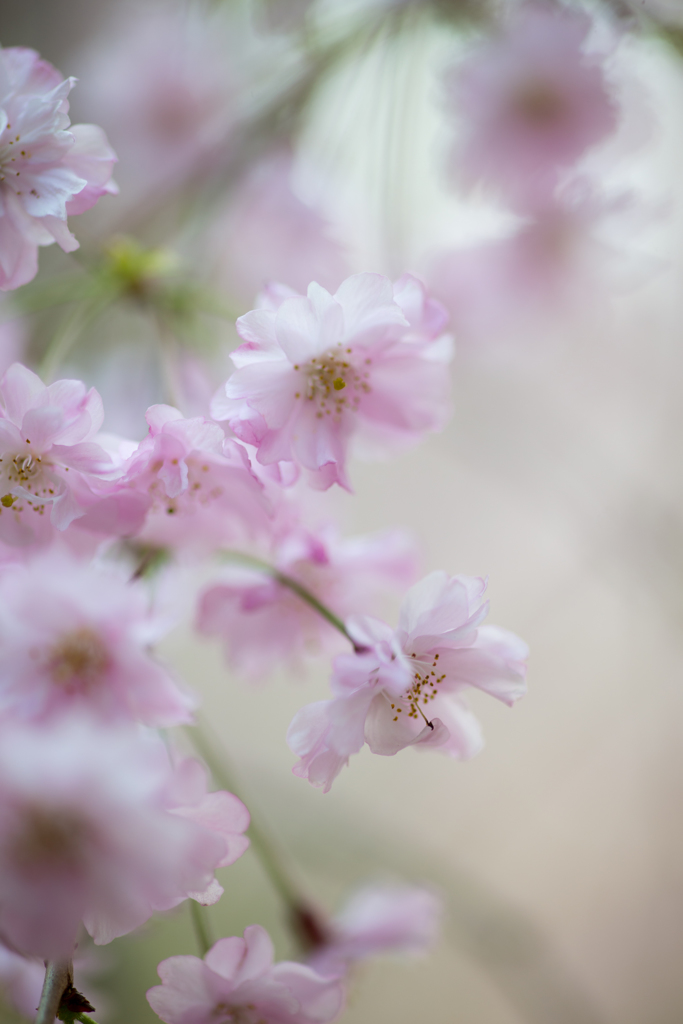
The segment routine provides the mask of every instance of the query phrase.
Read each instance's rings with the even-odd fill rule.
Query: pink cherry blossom
[[[72,715],[45,728],[4,721],[0,727],[0,938],[19,952],[49,959],[70,957],[82,921],[97,945],[105,943],[142,925],[155,911],[170,909],[190,896],[212,903],[222,892],[212,875],[216,867],[232,862],[242,851],[249,812],[232,794],[205,794],[204,774],[182,764],[174,770],[162,739],[130,729],[103,728],[92,719]]]
[[[8,543],[27,544],[35,540],[52,538],[54,530],[63,531],[91,505],[97,500],[97,492],[93,488],[110,468],[111,461],[105,450],[92,441],[103,421],[102,403],[98,393],[77,380],[60,380],[46,387],[37,375],[16,362],[6,372],[0,383],[0,539]]]
[[[374,884],[357,891],[339,914],[330,923],[330,939],[310,956],[308,961],[313,968],[325,976],[343,976],[350,965],[375,956],[388,953],[415,955],[425,952],[435,942],[442,910],[441,900],[432,892],[422,887],[394,884]]]
[[[142,584],[128,583],[114,568],[90,565],[63,552],[50,551],[26,564],[7,566],[0,574],[0,644],[4,653],[0,664],[0,714],[35,720],[51,718],[69,708],[82,708],[106,721],[131,720],[154,726],[168,726],[191,721],[192,699],[177,688],[167,671],[149,654],[149,646],[160,639],[168,627],[150,611],[148,594]]]
[[[157,970],[163,984],[148,990],[147,998],[152,1008],[166,1024],[221,1024],[234,1021],[240,1024],[325,1024],[337,1016],[344,1002],[344,991],[340,982],[333,978],[324,978],[308,966],[286,961],[275,964],[273,946],[266,930],[256,924],[245,928],[244,938],[232,937],[219,939],[202,960],[192,956],[174,956],[161,962]]]
[[[461,697],[464,690],[472,685],[510,705],[524,694],[526,646],[517,636],[497,627],[480,625],[489,610],[484,597],[486,580],[464,576],[449,577],[445,572],[435,571],[409,590],[402,606],[397,630],[367,616],[348,620],[347,625],[356,645],[356,653],[337,656],[331,682],[334,699],[307,705],[296,714],[288,733],[289,747],[301,757],[293,772],[327,791],[350,756],[367,743],[373,753],[391,756],[407,746],[434,747],[460,760],[474,756],[483,745],[478,722]]]
[[[592,28],[591,18],[583,12],[548,3],[526,3],[513,12],[507,30],[498,38],[486,41],[448,75],[448,95],[463,117],[462,138],[456,145],[452,161],[457,172],[470,180],[482,179],[497,186],[509,200],[525,205],[540,195],[551,196],[562,175],[590,147],[604,139],[617,125],[617,109],[609,89],[602,55],[587,51],[587,40]]]
[[[391,281],[377,274],[359,274],[347,279],[333,295],[315,283],[309,285],[307,297],[279,292],[280,302],[248,313],[237,321],[238,332],[246,342],[231,355],[237,369],[211,404],[213,417],[227,422],[239,438],[258,447],[257,460],[264,465],[290,461],[305,469],[315,487],[325,489],[335,482],[350,490],[346,469],[349,444],[352,438],[371,453],[412,444],[425,432],[441,428],[448,413],[448,376],[445,365],[451,356],[447,338],[433,338],[426,325],[432,326],[423,303],[419,310],[417,326],[413,326],[396,299]],[[407,292],[402,284],[398,294]]]
[[[299,667],[304,658],[325,651],[338,651],[345,642],[342,636],[315,610],[291,589],[263,571],[241,566],[227,566],[223,571],[221,580],[205,589],[199,598],[197,624],[198,631],[222,638],[228,663],[246,676],[256,678],[283,664]],[[372,611],[382,593],[404,587],[416,578],[416,556],[409,538],[399,531],[344,540],[331,528],[313,531],[296,524],[283,531],[266,557],[267,562],[303,586],[316,598],[342,618],[354,611]]]
[[[70,126],[68,95],[76,79],[63,79],[60,73],[32,50],[14,47],[0,50],[0,289],[13,289],[31,280],[37,272],[37,248],[55,241],[67,252],[78,248],[78,243],[67,227],[67,215],[81,213],[93,206],[101,195],[118,191],[110,178],[116,158],[101,129],[93,125]]]
[[[142,502],[147,517],[135,537],[141,541],[161,546],[205,548],[237,542],[268,528],[270,511],[262,485],[252,471],[248,455],[242,446],[225,436],[221,428],[201,417],[186,419],[173,406],[157,405],[150,408],[146,415],[150,431],[147,436],[128,456],[122,460],[121,470],[116,479],[117,497],[126,493]]]

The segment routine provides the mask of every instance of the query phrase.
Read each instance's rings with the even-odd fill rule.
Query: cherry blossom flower
[[[481,750],[482,740],[478,723],[461,696],[466,688],[474,686],[510,705],[524,694],[526,646],[516,635],[494,626],[480,626],[488,611],[488,602],[483,600],[487,581],[480,578],[453,576],[436,570],[409,590],[401,608],[398,630],[365,616],[348,620],[347,627],[356,645],[356,653],[337,656],[331,682],[333,699],[308,705],[297,713],[288,732],[289,747],[302,758],[292,770],[326,792],[351,755],[367,743],[373,753],[391,755],[408,746],[435,747],[455,758],[468,759]]]
[[[157,545],[203,548],[236,542],[268,528],[270,512],[263,486],[252,471],[248,455],[242,446],[225,436],[221,428],[201,417],[185,419],[177,409],[164,405],[155,405],[146,412],[149,434],[138,446],[125,444],[116,486],[121,491],[137,496],[144,506],[146,518],[135,539]]]
[[[330,938],[310,956],[308,962],[316,971],[326,976],[342,977],[353,963],[386,953],[417,955],[426,951],[435,942],[442,910],[441,900],[432,892],[422,887],[394,884],[374,884],[357,891],[339,914],[330,923]]]
[[[111,461],[104,449],[92,441],[103,421],[102,403],[98,393],[77,380],[60,380],[46,387],[37,375],[16,362],[6,372],[0,384],[0,539],[8,543],[26,544],[38,539],[51,539],[55,530],[63,531],[91,505],[96,502],[98,492],[93,488],[111,467]]]
[[[81,213],[93,206],[101,195],[118,191],[110,178],[116,157],[101,129],[93,125],[70,126],[68,95],[76,79],[63,79],[59,72],[32,50],[14,47],[0,50],[0,289],[13,289],[31,280],[37,272],[37,248],[55,242],[67,253],[79,247],[78,243],[67,227],[67,215]]]
[[[41,721],[70,708],[82,708],[106,721],[135,720],[153,726],[168,726],[191,721],[192,699],[178,689],[165,669],[149,654],[148,646],[161,638],[167,626],[150,612],[148,596],[142,584],[128,583],[113,567],[92,566],[63,552],[50,551],[27,564],[8,565],[0,575],[0,644],[4,653],[0,664],[0,714]]]
[[[288,664],[298,667],[304,658],[325,651],[336,651],[345,642],[337,630],[290,588],[261,570],[229,565],[222,573],[221,580],[205,589],[199,597],[197,627],[202,634],[220,637],[224,644],[226,660],[235,669],[251,678],[257,678],[279,665]],[[415,579],[416,558],[409,538],[399,531],[344,540],[332,529],[312,531],[295,524],[280,536],[267,560],[275,568],[306,588],[313,596],[341,617],[360,610],[372,611],[381,593],[405,586]]]
[[[617,125],[617,109],[608,87],[603,56],[586,50],[593,22],[587,14],[548,3],[526,3],[516,10],[506,31],[498,38],[484,43],[448,75],[448,95],[464,117],[463,138],[455,147],[453,162],[456,171],[470,180],[482,179],[497,186],[510,201],[525,204],[541,195],[550,196],[567,168],[571,167],[587,150],[610,134]]]
[[[416,326],[405,316],[388,279],[376,274],[359,274],[347,279],[333,296],[315,282],[309,286],[307,297],[279,291],[277,308],[270,292],[270,303],[238,319],[237,329],[245,343],[231,355],[237,369],[211,403],[213,417],[227,422],[239,438],[258,447],[257,459],[263,465],[290,461],[307,470],[311,484],[323,490],[335,482],[350,490],[346,469],[348,446],[353,436],[372,453],[414,443],[425,432],[441,428],[448,413],[448,375],[444,367],[450,357],[449,339],[429,336],[424,304]]]
[[[265,929],[256,924],[245,928],[244,937],[220,938],[201,960],[193,956],[174,956],[161,962],[158,971],[162,984],[147,991],[147,998],[152,1008],[166,1024],[214,1024],[233,1021],[242,1024],[325,1024],[337,1016],[344,1002],[344,991],[338,979],[322,977],[308,966],[286,961],[275,964],[272,942]]]
[[[129,729],[106,729],[91,719],[72,715],[45,728],[4,721],[0,727],[0,938],[18,952],[50,959],[70,957],[82,921],[97,945],[105,943],[142,925],[156,911],[170,909],[189,896],[213,903],[223,891],[212,876],[215,868],[234,861],[246,844],[242,834],[250,817],[240,800],[228,793],[206,794],[203,769],[183,763],[173,770],[164,744],[158,737]]]

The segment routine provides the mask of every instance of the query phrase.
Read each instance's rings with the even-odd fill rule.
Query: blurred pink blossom
[[[587,51],[587,42],[593,23],[588,14],[549,3],[529,2],[514,10],[506,32],[496,39],[486,41],[450,72],[447,81],[448,98],[462,118],[462,139],[456,142],[452,159],[455,172],[470,181],[482,180],[496,186],[508,200],[525,208],[529,202],[551,196],[562,176],[589,148],[604,139],[617,126],[617,108],[608,88],[603,55]]]
[[[79,101],[103,123],[115,144],[121,161],[121,176],[128,197],[172,187],[193,173],[204,170],[228,135],[235,121],[235,65],[234,40],[219,16],[199,17],[178,6],[157,3],[149,5],[117,5],[116,19],[83,57],[82,81],[85,95]]]
[[[68,95],[75,82],[73,78],[64,80],[59,72],[32,50],[14,47],[0,50],[0,289],[13,289],[31,280],[37,272],[37,248],[55,242],[67,253],[79,247],[78,243],[67,227],[67,215],[81,213],[93,206],[101,195],[118,191],[110,178],[116,158],[102,130],[94,125],[70,125]]]
[[[350,618],[346,624],[355,642],[357,653],[340,655],[335,660],[331,685],[334,699],[307,705],[297,713],[287,734],[290,748],[301,757],[293,772],[327,791],[349,758],[367,743],[373,754],[392,755],[408,746],[435,747],[455,758],[466,759],[477,753],[483,745],[479,725],[462,698],[463,691],[473,685],[510,705],[524,694],[527,646],[513,634],[497,627],[480,625],[488,612],[488,601],[484,601],[485,579],[434,572],[409,590],[402,605],[397,630],[369,617]]]
[[[549,202],[539,202],[514,232],[504,237],[445,252],[433,258],[428,277],[431,286],[450,310],[454,330],[459,339],[488,342],[523,335],[546,323],[556,322],[558,314],[574,316],[596,308],[614,290],[646,279],[652,272],[651,261],[635,254],[633,249],[619,244],[619,238],[634,230],[643,230],[643,217],[628,195],[605,199],[591,191],[585,182],[574,182],[572,187],[561,188]]]
[[[148,593],[142,584],[130,583],[112,567],[92,566],[64,553],[51,550],[26,564],[6,566],[0,574],[0,644],[4,653],[0,664],[0,714],[35,720],[46,720],[70,707],[85,710],[104,721],[136,720],[151,726],[169,726],[191,721],[192,699],[177,688],[167,671],[151,656],[149,647],[167,631],[164,622],[150,613]]]
[[[339,648],[344,639],[320,614],[288,587],[258,569],[232,566],[223,571],[221,580],[205,589],[199,598],[197,625],[199,631],[222,639],[228,664],[253,679],[281,665],[298,666],[304,657]],[[316,598],[342,618],[354,612],[372,610],[380,594],[409,584],[415,579],[417,558],[411,540],[400,531],[387,531],[381,534],[344,540],[331,528],[312,531],[301,525],[292,525],[278,537],[267,559],[273,567],[301,584]]]
[[[331,922],[331,936],[324,946],[310,956],[308,962],[316,971],[326,976],[343,976],[353,963],[386,953],[417,955],[425,952],[436,940],[442,908],[440,899],[430,890],[416,886],[392,884],[377,884],[368,886],[356,892],[340,913]]]
[[[70,716],[45,728],[4,721],[0,727],[0,938],[17,951],[50,959],[71,957],[81,921],[98,945],[139,927],[156,911],[171,909],[189,896],[213,903],[223,891],[212,875],[216,867],[232,862],[245,848],[241,835],[248,823],[248,813],[236,796],[205,793],[205,774],[183,764],[173,770],[164,743],[158,737],[133,730],[104,728],[88,717]],[[234,848],[225,837],[234,835],[238,843]]]
[[[160,962],[158,971],[162,984],[147,991],[147,998],[152,1008],[166,1024],[214,1024],[218,1021],[233,1021],[242,1024],[325,1024],[337,1016],[344,1002],[344,991],[339,980],[323,977],[306,965],[286,961],[275,964],[272,942],[264,928],[253,924],[245,929],[244,938],[232,937],[219,939],[202,960],[192,956],[175,956]]]
[[[245,343],[231,355],[237,369],[211,403],[213,417],[227,422],[240,439],[258,448],[257,460],[264,465],[291,461],[306,470],[311,484],[322,490],[336,482],[350,490],[345,466],[352,436],[372,454],[415,443],[424,432],[441,429],[449,412],[449,384],[446,366],[450,358],[450,340],[444,335],[434,336],[434,307],[426,297],[415,309],[415,295],[409,304],[416,323],[407,318],[397,298],[406,300],[411,290],[402,278],[395,288],[388,279],[376,274],[358,274],[347,279],[333,296],[316,283],[309,285],[307,297],[270,289],[266,304],[238,319],[237,328]],[[424,287],[416,281],[415,291]]]

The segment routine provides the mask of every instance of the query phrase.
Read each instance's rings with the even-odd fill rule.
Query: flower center
[[[295,365],[294,369],[303,373],[302,389],[296,393],[295,398],[314,402],[317,408],[317,417],[332,416],[338,421],[345,410],[357,411],[362,395],[369,393],[371,389],[368,381],[369,369],[361,370],[351,362],[352,348],[343,350],[340,342],[336,347],[321,356],[315,357],[302,367]],[[369,367],[371,360],[366,358],[364,366]]]
[[[20,829],[10,840],[10,858],[22,872],[51,869],[77,870],[81,867],[83,842],[88,837],[90,830],[86,822],[74,812],[38,806],[23,809]]]
[[[49,651],[46,663],[47,669],[54,683],[70,693],[77,690],[86,691],[99,682],[110,665],[110,655],[100,636],[89,627],[81,627],[66,635]]]
[[[512,98],[512,105],[516,112],[534,127],[544,128],[555,122],[564,112],[566,105],[564,98],[551,83],[542,79],[530,79],[520,84],[514,92]]]
[[[211,1013],[211,1017],[215,1024],[268,1024],[268,1021],[260,1015],[255,1004],[251,1003],[238,1006],[230,1006],[225,1002],[221,1002],[215,1006]]]
[[[445,680],[446,674],[438,674],[439,653],[435,653],[431,662],[419,661],[414,653],[410,657],[414,668],[413,683],[399,699],[396,703],[391,703],[391,708],[396,711],[392,721],[398,721],[398,716],[406,709],[408,717],[416,719],[421,716],[426,723],[430,724],[423,708],[437,697],[439,684]],[[397,706],[400,701],[403,707]]]
[[[0,185],[7,179],[15,187],[17,192],[21,194],[17,187],[20,183],[13,180],[20,177],[20,171],[15,168],[20,167],[30,158],[31,154],[22,147],[20,134],[12,134],[12,125],[8,123],[0,143]]]

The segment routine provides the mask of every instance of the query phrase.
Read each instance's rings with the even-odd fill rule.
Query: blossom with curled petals
[[[46,386],[37,375],[21,364],[13,363],[0,382],[0,539],[8,543],[29,544],[33,541],[51,539],[55,530],[63,531],[96,502],[100,483],[111,468],[111,457],[93,440],[103,421],[102,401],[97,391],[76,380],[60,380]]]
[[[30,281],[37,273],[37,247],[57,243],[67,253],[78,248],[78,243],[67,227],[67,215],[81,213],[93,206],[103,194],[118,191],[110,178],[116,158],[102,130],[93,124],[70,126],[68,95],[76,80],[64,77],[33,50],[20,47],[0,49],[0,290],[13,289]]]
[[[377,274],[364,273],[347,278],[333,295],[314,282],[304,297],[288,290],[270,291],[278,298],[238,319],[237,328],[245,343],[230,355],[237,369],[214,398],[211,410],[215,419],[225,420],[240,439],[257,447],[257,460],[264,465],[290,461],[305,470],[312,485],[324,490],[335,482],[350,490],[346,467],[350,441],[374,454],[414,444],[425,432],[441,429],[447,416],[449,388],[446,364],[451,357],[448,337],[434,335],[429,317],[438,304],[419,303],[414,324],[400,304],[399,295],[407,297],[408,289],[402,286],[397,296],[390,280]]]
[[[483,745],[478,722],[462,698],[467,687],[476,687],[510,705],[524,694],[526,646],[516,635],[497,627],[480,625],[488,612],[488,601],[484,601],[485,579],[457,575],[451,578],[437,570],[407,591],[400,613],[398,630],[366,616],[348,620],[346,625],[355,643],[357,652],[336,657],[331,684],[334,699],[307,705],[296,714],[288,733],[289,746],[300,758],[293,772],[327,791],[349,758],[367,743],[373,753],[391,756],[407,746],[434,747],[460,760],[474,756]]]
[[[307,965],[285,961],[274,964],[273,946],[266,930],[257,924],[245,928],[244,937],[220,938],[201,960],[193,956],[174,956],[161,962],[158,971],[162,984],[147,991],[147,999],[155,1013],[167,1024],[265,1024],[326,1024],[335,1018],[343,1006],[345,992],[337,979],[323,977]]]

